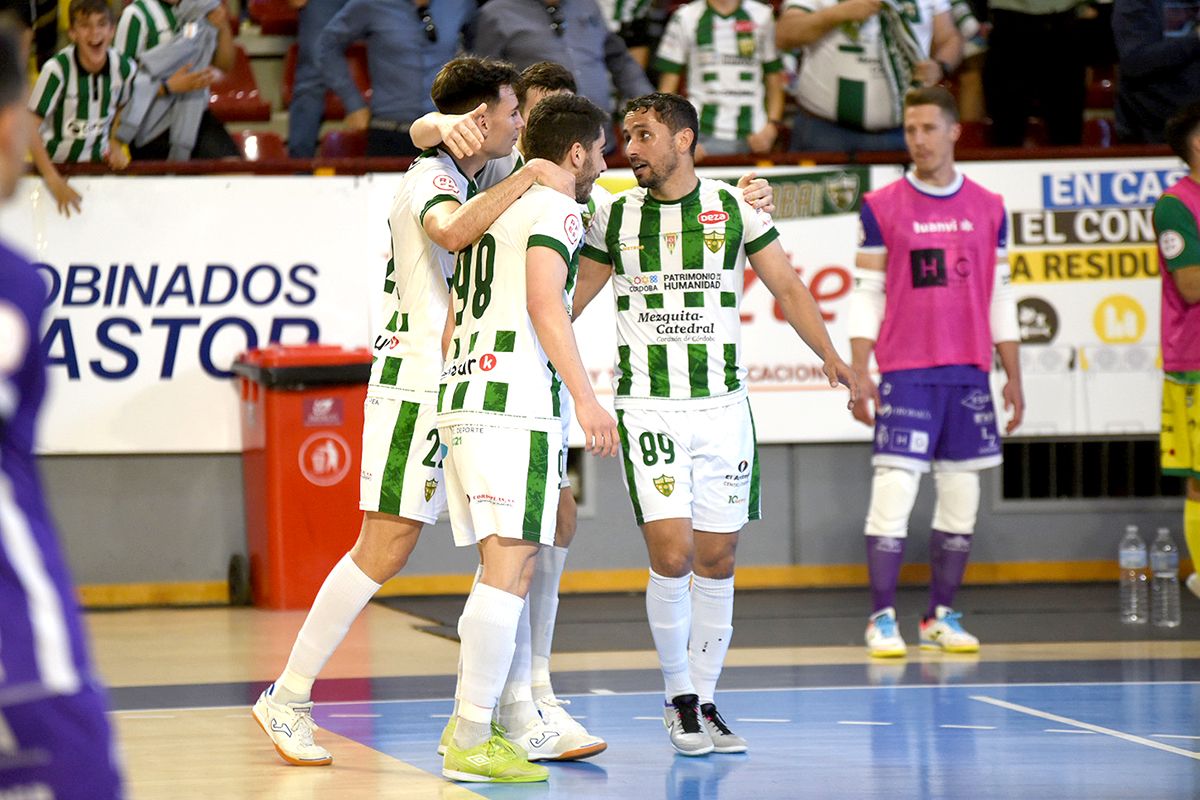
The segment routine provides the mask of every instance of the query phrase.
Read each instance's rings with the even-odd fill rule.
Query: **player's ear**
[[[568,155],[569,162],[571,166],[577,169],[581,167],[586,163],[588,156],[586,149],[580,142],[574,142],[572,145]]]
[[[692,152],[692,143],[695,137],[695,132],[689,127],[685,127],[675,134],[675,144],[677,152],[682,154]]]

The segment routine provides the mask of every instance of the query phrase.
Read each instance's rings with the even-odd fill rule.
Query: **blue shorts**
[[[879,387],[880,402],[876,410],[873,465],[899,468],[923,473],[933,469],[941,471],[976,471],[1001,464],[1001,447],[987,374],[973,366],[950,366],[883,373]]]
[[[101,689],[86,687],[75,695],[50,697],[0,708],[0,714],[16,742],[16,752],[0,752],[0,796],[35,797],[51,797],[57,800],[120,800],[123,796],[120,774],[115,761],[115,748],[106,714],[106,701]]]

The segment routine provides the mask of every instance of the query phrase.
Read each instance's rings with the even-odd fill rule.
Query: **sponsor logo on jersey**
[[[665,474],[653,479],[653,486],[665,497],[669,497],[673,492],[676,482],[674,478]]]
[[[723,211],[712,210],[700,213],[697,217],[697,221],[704,225],[717,224],[725,222],[729,219],[729,214]]]
[[[735,24],[734,28],[737,33],[753,33],[755,30],[755,26],[752,20],[746,19],[748,20],[738,20]]]
[[[1185,247],[1185,242],[1183,236],[1175,230],[1165,230],[1159,236],[1158,243],[1164,257],[1168,260],[1177,258],[1183,251]]]
[[[987,391],[980,389],[973,389],[968,395],[961,400],[961,404],[965,407],[974,411],[983,411],[991,406],[991,396]]]
[[[742,460],[738,465],[738,473],[744,473],[749,467],[749,462],[746,460]]]
[[[498,359],[493,353],[488,353],[481,356],[479,360],[479,366],[482,371],[490,371],[496,367]]]
[[[438,485],[438,481],[433,479],[425,481],[424,488],[424,497],[426,502],[431,501]]]
[[[621,252],[636,251],[640,251],[644,249],[643,245],[639,243],[627,242],[622,242],[618,245]]]
[[[468,495],[470,502],[493,505],[501,507],[515,507],[515,501],[509,498],[501,497],[486,493],[480,494]]]
[[[670,254],[674,254],[678,239],[679,233],[664,233],[663,236],[664,241]]]
[[[710,230],[704,233],[703,238],[704,244],[711,252],[715,254],[724,246],[725,240],[725,235],[724,231]]]
[[[564,220],[564,231],[569,243],[573,246],[577,245],[582,234],[583,227],[580,217],[576,214],[571,214]]]
[[[919,249],[911,251],[910,258],[913,288],[924,288],[948,285],[945,251],[941,249]]]
[[[433,184],[435,188],[457,194],[459,190],[458,185],[451,176],[444,174],[438,174],[433,179]]]

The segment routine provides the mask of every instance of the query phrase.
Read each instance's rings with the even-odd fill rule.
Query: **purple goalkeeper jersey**
[[[0,708],[42,697],[74,694],[91,683],[89,659],[72,585],[44,499],[33,450],[37,418],[45,391],[46,380],[40,334],[46,287],[29,262],[0,243],[0,610]]]

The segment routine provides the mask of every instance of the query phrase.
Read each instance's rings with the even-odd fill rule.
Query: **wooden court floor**
[[[1164,759],[1162,787],[1143,783],[1141,797],[1198,797],[1200,787],[1200,639],[1191,628],[1172,638],[1130,635],[1117,640],[1072,641],[1070,620],[1058,620],[1062,635],[985,644],[978,657],[953,657],[911,649],[907,660],[873,664],[858,644],[801,644],[748,633],[746,647],[735,636],[722,685],[755,736],[749,759],[698,764],[702,759],[670,759],[661,725],[652,722],[660,704],[655,654],[644,646],[634,598],[593,650],[565,629],[563,638],[577,643],[554,655],[555,686],[590,714],[589,728],[604,724],[611,750],[585,765],[554,767],[550,787],[462,787],[441,780],[432,748],[449,707],[458,644],[440,633],[437,616],[414,602],[425,617],[406,612],[403,602],[371,603],[329,663],[315,692],[321,740],[336,756],[332,768],[290,768],[280,761],[248,712],[250,703],[281,668],[305,613],[233,608],[111,611],[88,613],[95,659],[112,692],[113,716],[131,798],[279,798],[308,798],[631,797],[709,798],[762,797],[955,797],[955,783],[931,784],[919,777],[942,762],[901,744],[908,765],[898,782],[868,780],[860,785],[755,784],[766,772],[777,773],[799,752],[832,766],[894,756],[885,726],[909,725],[900,742],[929,739],[932,753],[950,746],[937,737],[998,728],[1013,739],[994,753],[996,737],[966,749],[967,769],[995,769],[992,758],[1037,759],[1036,737],[1104,717],[1110,725],[1093,725],[1134,738],[1095,733],[1114,754],[1104,755],[1090,738],[1081,759]],[[998,703],[1019,685],[1080,687],[1080,706],[1062,707],[1054,714],[1072,722],[1026,731],[995,723],[996,708],[961,699],[977,685]],[[859,724],[853,719],[834,719],[842,708],[846,714],[887,718],[831,731],[870,738],[839,740],[838,751],[816,756],[820,724]],[[1044,795],[1011,781],[971,797],[1083,797],[1077,781],[1068,782]],[[1139,714],[1140,693],[1147,684],[1171,693],[1172,717]],[[971,725],[927,719],[924,708],[969,705]],[[1081,748],[1088,732],[1086,727],[1057,735],[1054,747]],[[844,695],[821,694],[834,716],[825,721],[805,690],[845,691]],[[1063,693],[1051,690],[1045,699],[1014,704],[1046,712]],[[921,688],[951,692],[936,702],[919,700]],[[1184,605],[1200,624],[1200,601]],[[854,622],[847,643],[861,635],[861,624]],[[1045,776],[1029,778],[1048,792]],[[1132,692],[1116,701],[1103,692]],[[1013,752],[1014,741],[1034,754]],[[634,791],[621,787],[636,774]],[[1115,798],[1126,790],[1109,782]],[[779,619],[755,623],[779,628]],[[1110,796],[1091,788],[1086,797]],[[1109,719],[1108,709],[1129,712]]]

